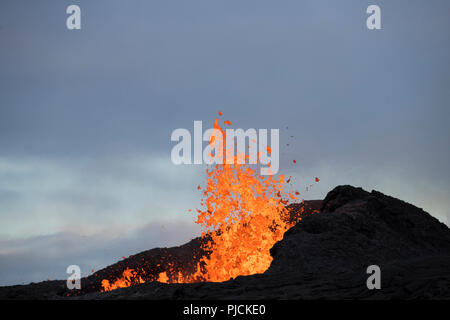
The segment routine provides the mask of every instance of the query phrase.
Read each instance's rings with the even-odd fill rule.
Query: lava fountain
[[[154,281],[169,283],[189,283],[206,281],[215,282],[222,282],[243,275],[249,275],[261,273],[267,270],[272,261],[270,250],[276,242],[282,239],[284,233],[298,221],[292,220],[286,207],[289,201],[298,202],[298,192],[292,193],[285,190],[286,180],[284,175],[261,175],[255,165],[240,164],[236,161],[239,156],[247,156],[237,154],[233,164],[217,164],[208,166],[206,170],[207,182],[205,188],[197,187],[202,193],[202,208],[197,210],[197,223],[203,226],[205,230],[202,235],[202,244],[204,251],[209,253],[201,257],[197,264],[196,271],[187,274],[178,270],[169,269],[154,276]],[[134,269],[126,269],[121,277],[111,283],[106,279],[102,281],[102,288],[106,291],[138,284],[144,282]],[[219,124],[219,119],[215,119],[214,130],[219,130],[225,139],[226,134]],[[226,152],[227,148],[224,142],[221,149],[214,152]],[[213,134],[209,142],[210,146],[215,143]],[[224,125],[230,125],[230,121],[225,121]],[[268,146],[266,152],[270,154],[271,150]]]

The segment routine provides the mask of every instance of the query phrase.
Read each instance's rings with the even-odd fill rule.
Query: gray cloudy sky
[[[80,264],[85,275],[132,253],[157,246],[181,244],[200,233],[187,209],[199,207],[200,198],[195,186],[205,181],[202,167],[175,167],[170,160],[170,133],[177,128],[192,128],[194,119],[210,124],[220,109],[235,128],[280,128],[282,143],[280,172],[294,176],[294,186],[302,191],[318,175],[322,180],[304,197],[321,199],[337,184],[350,184],[378,190],[422,207],[443,222],[450,224],[449,163],[450,44],[448,39],[450,2],[445,0],[351,1],[237,1],[146,1],[142,0],[50,1],[1,0],[0,9],[0,285],[65,277],[65,268],[70,264]],[[369,4],[379,4],[382,11],[382,30],[370,31],[365,27],[366,9]],[[66,30],[66,6],[79,4],[82,11],[82,31]]]

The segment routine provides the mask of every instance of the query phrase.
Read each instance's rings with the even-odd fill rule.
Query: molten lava
[[[272,246],[281,239],[285,231],[290,227],[287,217],[288,213],[281,195],[283,190],[284,176],[281,175],[278,179],[272,176],[262,177],[257,174],[257,170],[243,165],[216,165],[214,169],[207,171],[208,181],[204,195],[205,210],[198,210],[199,215],[196,222],[213,231],[209,232],[211,239],[204,245],[211,254],[203,259],[204,269],[198,270],[194,277],[206,281],[225,281],[240,275],[247,275],[265,272],[270,265],[272,258],[269,251]]]
[[[284,233],[297,222],[289,218],[289,213],[286,208],[289,199],[293,201],[298,201],[296,196],[284,190],[284,185],[291,180],[285,181],[284,175],[274,176],[261,176],[256,168],[246,164],[238,164],[236,160],[233,164],[214,165],[206,170],[207,178],[207,183],[202,193],[202,209],[197,210],[198,214],[197,223],[205,227],[206,231],[202,234],[203,242],[203,249],[208,253],[201,257],[195,272],[186,274],[172,268],[160,273],[154,277],[154,281],[166,283],[186,283],[206,281],[221,282],[242,275],[248,275],[262,273],[267,270],[272,261],[270,250],[276,242],[282,239]],[[107,291],[140,283],[143,281],[133,269],[126,269],[123,273],[122,277],[110,284],[108,280],[102,280],[102,288]],[[213,129],[222,131],[225,140],[225,132],[219,127],[217,118]],[[214,139],[210,139],[210,144],[214,143]],[[269,147],[266,152],[271,152]],[[203,189],[198,185],[199,190]]]
[[[134,285],[139,284],[144,282],[140,276],[138,276],[136,271],[128,268],[123,271],[123,273],[122,277],[118,279],[111,284],[110,284],[109,280],[106,279],[102,280],[102,286],[104,290],[104,291],[108,291],[120,288],[127,287]]]

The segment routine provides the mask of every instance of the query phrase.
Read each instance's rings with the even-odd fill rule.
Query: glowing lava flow
[[[207,176],[207,184],[202,193],[202,209],[197,210],[198,216],[196,223],[203,225],[207,231],[202,234],[203,239],[210,239],[205,241],[203,247],[210,254],[202,257],[197,265],[196,272],[186,275],[169,269],[155,276],[155,281],[167,283],[183,283],[207,281],[218,282],[225,281],[238,276],[262,273],[268,269],[272,260],[270,250],[276,242],[282,239],[283,235],[297,221],[292,221],[286,208],[287,200],[298,201],[297,197],[284,191],[284,186],[286,182],[284,175],[274,176],[261,176],[256,168],[245,164],[237,164],[236,160],[234,164],[215,165],[206,170]],[[121,277],[111,284],[107,280],[103,280],[102,285],[105,291],[140,283],[131,269],[126,269]],[[225,133],[220,127],[216,118],[214,128],[221,131],[225,139]],[[270,147],[266,151],[270,153]],[[210,144],[214,142],[211,138]]]
[[[112,283],[111,283],[106,279],[102,280],[102,286],[104,290],[104,291],[108,291],[120,288],[127,287],[137,284],[144,283],[144,282],[141,277],[138,276],[136,271],[128,268],[123,271],[123,276]]]

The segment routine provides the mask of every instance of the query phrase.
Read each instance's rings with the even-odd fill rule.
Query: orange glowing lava
[[[135,270],[127,268],[123,272],[122,277],[111,283],[106,279],[102,280],[102,286],[104,290],[104,291],[108,291],[120,288],[127,287],[134,285],[139,284],[144,282],[141,277],[138,276]]]
[[[248,275],[262,273],[267,270],[272,261],[270,250],[276,242],[282,239],[284,233],[297,222],[289,218],[289,213],[286,208],[288,200],[298,202],[298,191],[292,194],[284,189],[287,182],[284,175],[278,175],[260,176],[257,165],[237,164],[236,158],[240,155],[235,155],[235,164],[212,165],[206,170],[207,182],[205,188],[197,187],[202,193],[202,202],[203,208],[197,210],[198,215],[196,223],[202,225],[206,230],[202,235],[204,242],[203,248],[210,253],[200,259],[195,272],[188,274],[183,274],[178,270],[167,270],[156,275],[154,281],[166,283],[185,283],[206,281],[217,282],[222,282],[241,275]],[[121,277],[111,284],[106,280],[102,280],[102,286],[105,291],[141,283],[142,279],[131,269],[126,269]],[[226,142],[225,132],[220,128],[216,119],[214,129],[221,131]],[[225,152],[227,145],[223,144],[223,149],[218,152]],[[271,150],[269,146],[265,151],[270,154]],[[214,139],[210,139],[210,144],[214,143]]]

